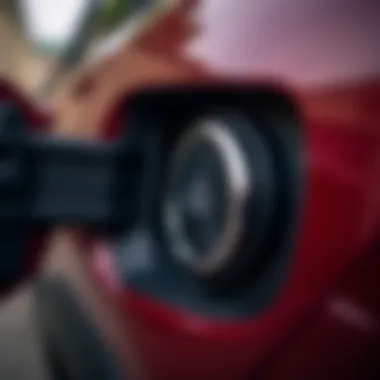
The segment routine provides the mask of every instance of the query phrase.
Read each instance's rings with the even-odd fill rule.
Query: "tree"
[[[100,17],[99,23],[100,33],[107,33],[112,29],[116,27],[129,15],[133,1],[127,0],[109,0],[103,2],[103,5],[99,15]]]

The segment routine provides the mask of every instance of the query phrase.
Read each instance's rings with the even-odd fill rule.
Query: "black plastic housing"
[[[32,229],[49,227],[62,224],[77,224],[98,231],[111,232],[128,229],[134,223],[140,206],[143,162],[142,146],[136,141],[140,138],[131,133],[122,141],[115,143],[102,143],[94,141],[81,141],[64,139],[30,132],[19,108],[11,102],[3,102],[0,106],[0,250],[2,254],[2,264],[0,274],[0,282],[11,281],[18,276],[23,264],[26,249],[27,239]]]

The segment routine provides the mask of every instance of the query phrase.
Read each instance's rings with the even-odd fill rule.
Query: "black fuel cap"
[[[224,168],[219,156],[210,142],[204,141],[192,147],[186,152],[182,162],[182,169],[178,174],[178,178],[172,190],[174,198],[178,200],[178,221],[181,225],[184,234],[189,241],[191,241],[194,248],[193,254],[200,257],[205,256],[216,243],[223,231],[227,212],[226,208],[228,193],[225,178]]]
[[[255,259],[259,254],[258,250],[267,233],[273,209],[274,184],[273,169],[269,151],[249,120],[235,115],[202,120],[186,132],[178,142],[169,167],[168,185],[163,204],[163,223],[170,249],[174,258],[193,271],[204,277],[214,277],[227,272],[234,271],[237,267]]]

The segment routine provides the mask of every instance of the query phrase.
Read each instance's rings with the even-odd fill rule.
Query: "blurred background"
[[[114,50],[128,38],[128,30],[138,17],[139,13],[152,6],[156,5],[159,1],[149,0],[0,0],[0,76],[8,78],[19,86],[28,95],[41,102],[50,101],[59,90],[61,84],[67,76],[86,60],[90,60]],[[33,328],[33,289],[29,286],[25,286],[0,305],[0,380],[47,380],[47,374],[38,343],[38,339]]]
[[[20,85],[25,91],[37,97],[42,96],[55,91],[67,73],[89,56],[102,54],[127,38],[127,30],[129,25],[133,20],[133,16],[159,2],[155,0],[1,0],[0,5],[0,39],[2,50],[0,57],[0,75],[9,77]]]

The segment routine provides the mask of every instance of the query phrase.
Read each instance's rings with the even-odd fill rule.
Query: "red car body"
[[[70,253],[58,253],[72,261],[61,274],[76,287],[78,298],[123,369],[140,379],[321,379],[372,379],[380,376],[380,190],[380,50],[378,41],[380,6],[376,1],[337,0],[305,1],[198,0],[178,2],[159,13],[116,52],[79,72],[61,92],[53,118],[56,132],[114,139],[121,127],[120,106],[127,107],[138,92],[168,86],[262,86],[283,93],[296,105],[301,115],[305,156],[305,181],[299,221],[291,260],[284,282],[274,300],[265,311],[234,321],[197,314],[131,289],[120,280],[108,237],[82,236],[72,230],[60,232],[71,240]]]

